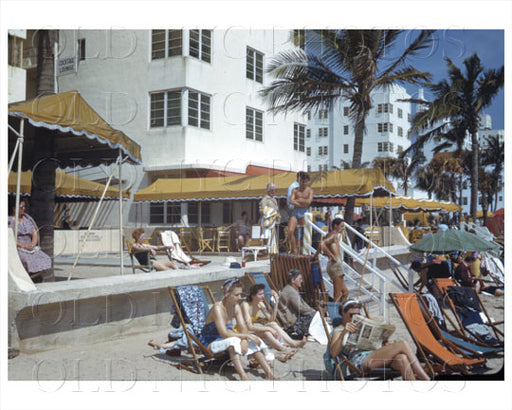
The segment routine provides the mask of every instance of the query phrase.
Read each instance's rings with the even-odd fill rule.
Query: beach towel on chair
[[[171,246],[174,248],[170,252],[171,258],[177,261],[182,263],[187,264],[191,263],[192,259],[182,250],[179,237],[174,231],[169,230],[161,232],[161,238],[163,246]]]

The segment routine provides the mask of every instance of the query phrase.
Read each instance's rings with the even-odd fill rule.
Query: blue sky
[[[476,52],[479,57],[484,69],[499,68],[504,64],[504,30],[439,30],[434,33],[435,41],[432,48],[421,55],[410,59],[409,63],[418,69],[432,73],[432,81],[437,82],[447,77],[447,66],[444,58],[449,57],[455,65],[464,70],[463,61]],[[491,115],[493,129],[504,129],[504,93],[503,88],[493,100],[489,108],[485,109],[485,113]],[[418,32],[412,30],[404,33],[401,41],[396,44],[396,49],[391,53],[396,54],[415,38]],[[418,87],[406,85],[405,87],[414,98],[417,94]],[[429,95],[424,93],[428,100]]]

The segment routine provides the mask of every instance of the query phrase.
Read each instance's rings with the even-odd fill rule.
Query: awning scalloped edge
[[[133,161],[137,164],[142,164],[141,160],[133,156],[133,154],[129,152],[129,150],[121,144],[112,144],[109,140],[105,140],[105,139],[96,134],[92,134],[84,130],[78,131],[71,127],[64,127],[60,125],[56,124],[50,124],[43,122],[33,120],[23,113],[14,111],[9,113],[9,115],[26,119],[35,127],[42,127],[53,130],[57,130],[66,133],[72,133],[77,136],[84,136],[91,140],[95,140],[102,144],[108,145],[111,149],[120,149]]]

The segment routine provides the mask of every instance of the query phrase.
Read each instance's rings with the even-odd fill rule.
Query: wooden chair
[[[182,227],[179,231],[180,242],[183,249],[189,254],[191,254],[193,249],[193,243],[194,237],[192,229],[187,227]]]
[[[375,244],[375,245],[380,246],[381,240],[380,241],[381,236],[380,227],[374,227],[376,226],[372,227],[368,227],[364,229],[364,234],[367,238],[369,240]]]
[[[224,363],[226,359],[229,359],[225,352],[214,355],[199,339],[199,335],[204,326],[209,309],[206,294],[210,298],[211,302],[215,303],[214,297],[210,289],[206,286],[179,286],[168,288],[170,295],[175,307],[177,315],[186,337],[188,346],[188,351],[192,355],[192,359],[179,362],[176,366],[199,374],[203,374],[203,367],[217,361]]]
[[[199,252],[200,253],[207,251],[213,252],[214,250],[214,242],[213,233],[212,229],[205,228],[201,227],[198,227],[197,229]]]
[[[130,258],[132,266],[132,271],[135,275],[137,268],[145,272],[150,272],[154,269],[151,263],[150,257],[151,253],[149,250],[143,250],[135,251],[132,243],[130,240],[126,240],[126,244],[127,248]]]
[[[230,251],[230,244],[231,236],[229,228],[223,227],[220,227],[216,228],[216,236],[215,240],[216,246],[216,251],[220,253],[222,249],[228,252]]]
[[[454,279],[448,278],[435,278],[434,281],[435,286],[443,297],[443,302],[449,307],[455,318],[457,323],[454,323],[452,319],[445,313],[443,308],[441,305],[440,307],[445,317],[461,336],[465,336],[465,331],[470,334],[483,345],[488,346],[490,345],[463,325],[461,317],[448,291],[450,287],[457,287],[459,286]],[[486,317],[487,321],[485,324],[493,329],[496,338],[499,342],[504,335],[504,333],[496,327],[504,322],[493,322],[491,318],[477,293],[472,288],[466,287],[466,291],[471,293],[474,300],[475,300]]]
[[[462,352],[458,355],[449,350],[438,341],[431,332],[427,323],[424,318],[418,301],[414,293],[389,293],[391,299],[402,319],[413,340],[417,347],[419,357],[427,364],[430,374],[433,376],[440,373],[451,372],[467,374],[474,366],[483,364],[486,360],[484,358],[474,359]]]

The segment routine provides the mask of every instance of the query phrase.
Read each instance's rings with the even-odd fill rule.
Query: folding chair
[[[191,228],[183,227],[182,227],[179,232],[180,242],[182,245],[183,249],[185,249],[189,254],[191,253],[193,249],[192,245],[193,245],[194,236]]]
[[[265,286],[264,291],[265,298],[264,302],[267,308],[271,312],[275,305],[274,301],[272,300],[272,296],[271,291],[273,290],[276,292],[278,292],[269,275],[261,272],[250,272],[246,271],[246,277],[248,278],[252,285],[261,284]]]
[[[343,381],[358,378],[362,378],[378,380],[384,380],[393,379],[400,376],[400,372],[391,368],[385,367],[373,369],[371,372],[364,373],[351,363],[341,351],[336,357],[330,357],[333,359],[336,371],[335,374],[339,380]],[[324,312],[320,306],[318,306],[322,323],[328,339],[327,350],[331,346],[332,340],[331,333],[328,325],[326,321]],[[340,304],[337,302],[328,302],[327,307],[330,309],[334,309],[336,305]],[[335,325],[329,309],[329,314],[333,323],[334,328],[342,322],[340,321]],[[339,318],[338,310],[336,308],[336,314]]]
[[[136,269],[140,269],[144,272],[150,272],[154,270],[154,269],[151,263],[150,256],[150,250],[137,250],[137,251],[133,248],[133,244],[130,240],[126,240],[126,244],[127,248],[130,258],[132,266],[132,271],[134,275],[136,273]]]
[[[469,356],[478,357],[491,355],[495,355],[498,353],[503,351],[503,347],[487,347],[474,343],[468,338],[455,336],[442,328],[437,322],[428,308],[428,305],[422,295],[418,293],[416,293],[417,298],[424,317],[433,335],[448,348],[453,348],[454,344],[456,348],[456,352],[462,352]]]
[[[180,361],[176,366],[199,374],[203,374],[202,368],[206,365],[221,359],[223,363],[226,356],[226,352],[214,355],[199,339],[206,320],[209,309],[205,292],[206,292],[213,303],[215,302],[212,292],[207,286],[180,286],[176,287],[169,287],[168,289],[174,305],[181,325],[187,340],[188,350],[192,355],[192,360]],[[197,353],[195,346],[200,351]]]
[[[207,260],[199,260],[192,256],[187,255],[183,250],[181,246],[180,239],[174,231],[169,230],[161,232],[161,241],[164,246],[170,246],[174,249],[167,249],[167,254],[170,260],[179,262],[187,265],[192,264],[197,264],[203,266],[211,262]]]
[[[430,330],[427,323],[424,318],[415,293],[389,293],[390,297],[412,338],[417,347],[418,352],[422,359],[427,365],[433,378],[437,374],[447,372],[459,372],[465,374],[469,373],[469,369],[476,365],[484,364],[486,360],[483,358],[473,359],[461,351],[460,356],[447,349],[436,339]]]
[[[230,250],[230,229],[225,227],[220,227],[216,228],[216,248],[217,252],[221,253],[221,250],[225,250],[227,252],[231,251]]]
[[[213,233],[212,229],[202,228],[204,227],[198,227],[197,231],[198,237],[198,243],[199,247],[198,252],[201,253],[208,250],[213,253],[214,249],[214,244]]]
[[[470,330],[463,324],[464,318],[457,308],[454,301],[450,295],[450,289],[453,288],[459,287],[455,281],[455,280],[448,278],[438,278],[434,280],[435,285],[443,297],[443,301],[447,304],[455,317],[457,324],[453,322],[447,314],[443,311],[447,319],[458,332],[461,335],[465,336],[465,332],[467,332],[473,336],[477,341],[486,346],[490,344]],[[488,323],[484,323],[479,315],[474,317],[479,321],[475,323],[486,324],[492,328],[498,342],[502,342],[500,337],[504,336],[503,332],[497,328],[497,325],[503,324],[503,321],[495,322],[492,321],[486,309],[477,293],[471,287],[464,287],[464,291],[467,292],[474,301],[476,301],[481,311],[485,314]]]

